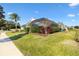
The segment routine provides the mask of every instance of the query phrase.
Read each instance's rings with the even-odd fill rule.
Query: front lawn
[[[23,33],[16,35],[13,33],[8,32],[7,35],[12,39],[14,43],[20,50],[24,55],[35,56],[79,56],[79,49],[78,45],[79,43],[74,41],[75,31],[72,31],[68,32],[60,32],[52,34],[47,35],[49,36],[44,36],[37,34],[23,34]]]

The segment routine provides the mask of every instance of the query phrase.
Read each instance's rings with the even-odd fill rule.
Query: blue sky
[[[79,4],[77,3],[34,3],[36,4],[32,3],[2,3],[4,4],[0,4],[2,6],[3,6],[5,12],[6,18],[7,20],[11,20],[9,18],[9,14],[12,13],[16,13],[20,16],[21,20],[19,21],[21,25],[28,23],[32,18],[36,18],[34,19],[45,17],[45,18],[49,18],[49,19],[54,21],[57,22],[62,22],[66,25],[70,26],[74,25],[72,26],[77,25],[79,25]]]

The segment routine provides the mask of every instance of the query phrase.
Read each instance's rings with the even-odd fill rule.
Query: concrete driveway
[[[5,32],[1,32],[3,33],[0,33],[0,56],[23,56],[23,55],[19,50],[14,44],[11,40],[12,39],[10,39],[6,36]]]

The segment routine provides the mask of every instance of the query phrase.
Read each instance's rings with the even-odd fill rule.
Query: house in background
[[[59,24],[59,27],[62,33],[64,31],[68,32],[68,27],[61,22],[57,23]]]

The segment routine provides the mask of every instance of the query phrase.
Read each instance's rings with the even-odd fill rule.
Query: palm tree
[[[11,14],[10,15],[10,19],[14,20],[15,24],[15,28],[17,31],[17,21],[21,19],[20,18],[18,15],[19,14],[13,13]]]

